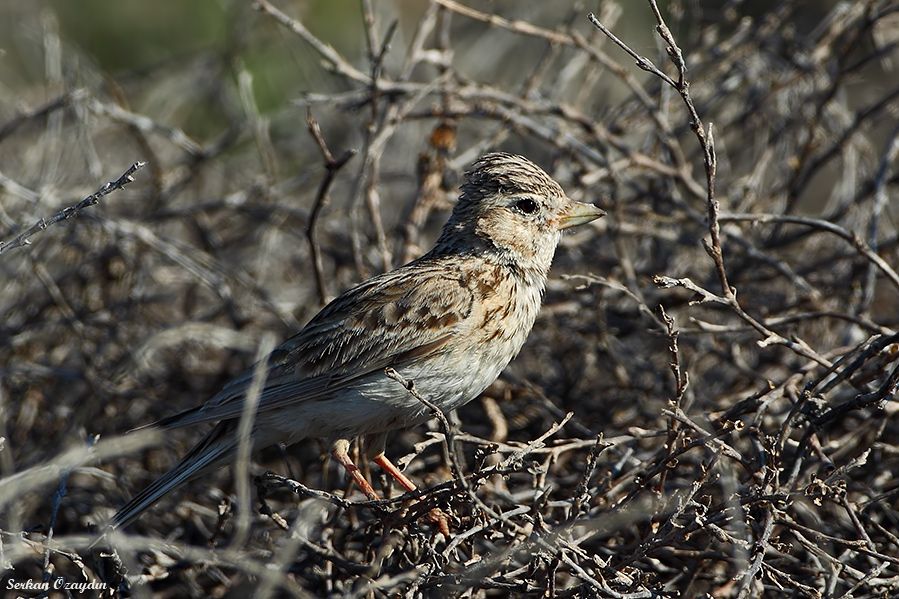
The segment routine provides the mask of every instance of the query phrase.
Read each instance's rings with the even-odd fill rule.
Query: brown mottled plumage
[[[536,318],[550,265],[563,228],[595,220],[604,213],[595,207],[570,200],[558,184],[536,165],[519,155],[495,153],[481,157],[466,174],[459,200],[432,251],[399,269],[374,277],[341,295],[318,313],[301,331],[272,352],[253,425],[252,440],[256,449],[280,442],[292,443],[307,438],[324,438],[333,444],[333,453],[370,497],[375,494],[345,452],[350,440],[366,434],[371,457],[408,489],[415,487],[383,454],[387,432],[425,422],[430,416],[425,406],[383,372],[388,366],[397,370],[405,379],[414,381],[419,392],[448,412],[477,397],[518,353]],[[243,399],[253,377],[251,370],[230,382],[204,405],[162,420],[154,425],[167,429],[205,422],[219,423],[181,462],[125,505],[113,518],[113,526],[125,526],[167,492],[232,456],[237,446],[236,429],[243,410]]]

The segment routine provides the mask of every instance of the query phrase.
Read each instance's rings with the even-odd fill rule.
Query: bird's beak
[[[569,210],[560,218],[560,229],[566,229],[575,226],[588,223],[605,215],[607,213],[594,205],[580,202],[571,201]]]

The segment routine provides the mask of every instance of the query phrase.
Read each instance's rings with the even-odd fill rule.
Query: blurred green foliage
[[[320,65],[319,57],[289,32],[257,12],[249,0],[167,1],[151,3],[137,0],[45,0],[41,2],[19,2],[0,0],[0,80],[11,100],[22,97],[23,89],[47,82],[47,56],[34,52],[52,38],[60,39],[64,79],[69,86],[85,85],[81,75],[83,62],[120,87],[128,102],[144,110],[142,98],[129,95],[128,82],[169,70],[174,78],[188,62],[202,61],[206,75],[221,78],[225,85],[234,85],[236,70],[244,69],[252,76],[254,101],[262,114],[283,107],[302,90],[327,90],[329,82]],[[311,31],[349,57],[358,57],[366,48],[357,0],[279,2],[277,7],[300,19]],[[221,129],[223,113],[207,107],[182,113],[184,130],[202,137],[202,133]],[[183,95],[190,96],[189,82],[182,82]],[[184,98],[172,98],[173,107]]]
[[[51,0],[48,4],[56,14],[63,36],[94,58],[99,67],[109,73],[137,70],[223,44],[228,33],[227,22],[228,3],[211,1],[163,2],[150,3],[133,0],[111,2],[104,0]]]

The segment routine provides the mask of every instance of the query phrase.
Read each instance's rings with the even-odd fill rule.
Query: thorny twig
[[[86,208],[96,205],[105,196],[112,192],[123,188],[128,184],[134,181],[133,174],[145,166],[147,162],[135,162],[117,179],[107,182],[92,194],[86,197],[76,204],[65,208],[61,210],[48,219],[41,219],[20,233],[14,238],[6,242],[0,242],[0,254],[12,249],[31,244],[30,238],[39,232],[55,224],[78,216],[80,212]]]
[[[319,186],[306,228],[306,235],[312,258],[313,267],[320,304],[325,305],[329,299],[322,266],[321,251],[316,239],[316,228],[321,212],[328,200],[328,192],[337,173],[356,153],[355,149],[350,149],[344,152],[339,158],[335,158],[328,147],[321,132],[319,125],[309,110],[306,119],[308,131],[315,141],[323,157],[326,173]]]
[[[762,335],[765,344],[784,345],[798,354],[824,364],[828,363],[806,344],[788,339],[768,328],[764,323],[749,315],[740,304],[736,296],[736,290],[729,285],[720,236],[719,213],[720,205],[716,195],[717,158],[712,123],[706,130],[694,104],[686,76],[687,67],[682,53],[661,14],[655,0],[648,0],[658,25],[656,30],[667,45],[666,49],[678,72],[677,82],[668,76],[650,61],[638,54],[601,24],[592,13],[588,17],[593,24],[635,59],[637,66],[659,77],[679,93],[688,112],[690,127],[696,136],[703,151],[703,163],[706,175],[706,192],[707,221],[711,242],[702,241],[706,251],[713,260],[725,301],[739,316]]]

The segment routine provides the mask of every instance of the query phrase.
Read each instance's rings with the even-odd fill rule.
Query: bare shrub
[[[227,43],[112,77],[99,71],[45,9],[18,7],[21,72],[0,85],[0,339],[0,559],[8,581],[94,581],[110,589],[207,596],[246,592],[307,596],[716,596],[888,597],[899,593],[899,431],[894,400],[899,378],[899,286],[895,197],[899,190],[898,4],[890,0],[827,4],[786,1],[753,14],[748,3],[604,3],[596,17],[566,3],[377,3],[366,0],[329,28],[347,30],[360,40],[353,48],[308,26],[301,5],[260,1],[226,5]],[[411,502],[370,472],[390,500],[360,502],[312,442],[261,453],[250,505],[239,505],[229,471],[213,474],[151,510],[130,529],[96,542],[110,513],[198,438],[196,431],[165,440],[119,434],[202,401],[250,364],[266,334],[285,337],[349,285],[410,259],[429,247],[454,200],[461,170],[489,148],[521,152],[548,169],[573,198],[600,204],[610,216],[563,239],[540,318],[523,352],[484,396],[445,421],[394,436],[388,450],[422,487]],[[444,539],[423,516],[436,506],[453,516],[452,538]]]

